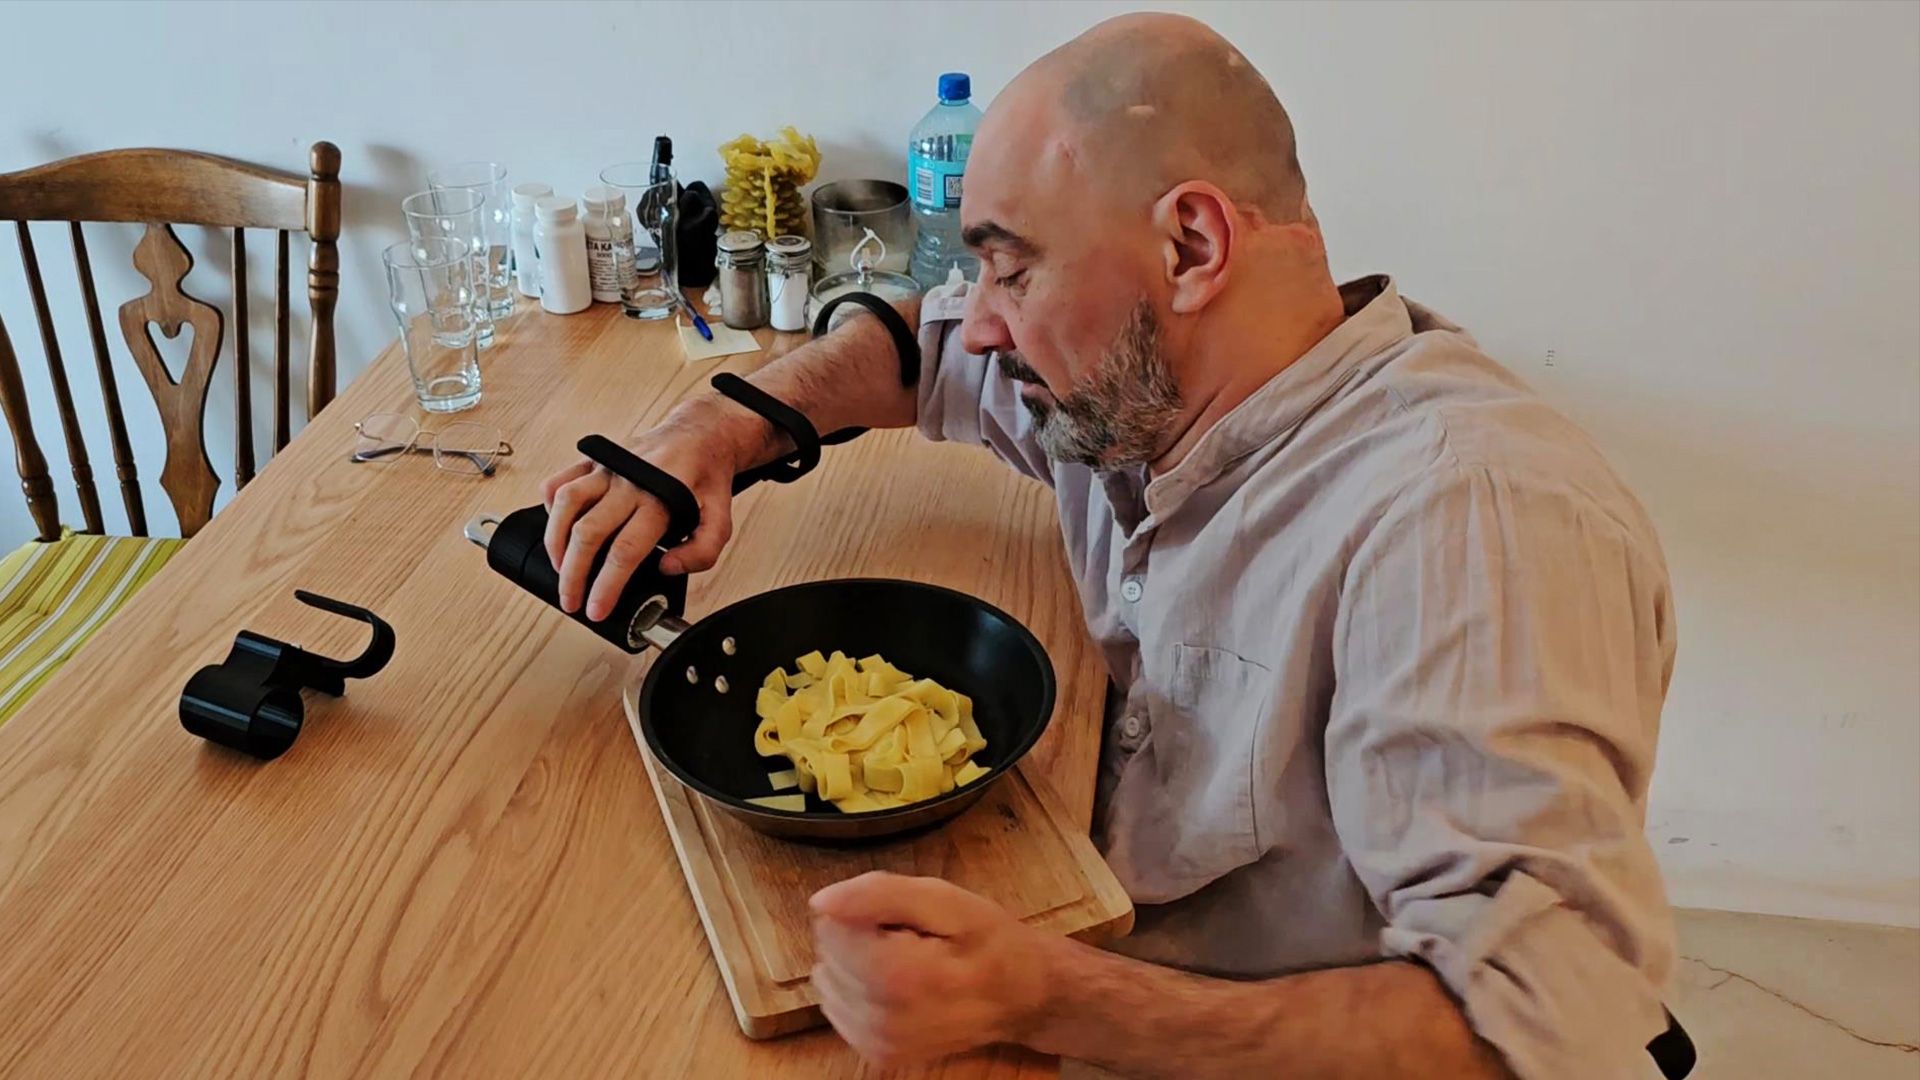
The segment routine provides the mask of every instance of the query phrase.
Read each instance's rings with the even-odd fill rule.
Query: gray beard
[[[1180,418],[1184,403],[1160,344],[1160,329],[1153,308],[1144,300],[1135,306],[1127,321],[1094,370],[1076,384],[1070,393],[1051,404],[1023,397],[1022,401],[1036,421],[1038,443],[1051,460],[1103,468],[1143,465],[1156,458]],[[1000,356],[1001,370],[1011,378],[1038,383],[1038,376],[1015,355]]]

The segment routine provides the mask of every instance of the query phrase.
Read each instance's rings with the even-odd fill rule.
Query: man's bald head
[[[968,295],[960,342],[972,353],[995,352],[1036,418],[1041,443],[1055,458],[1094,465],[1126,465],[1168,460],[1191,442],[1201,411],[1239,398],[1277,369],[1260,355],[1320,339],[1341,312],[1317,226],[1308,208],[1289,118],[1266,82],[1237,50],[1201,22],[1173,15],[1132,15],[1105,22],[1037,61],[997,95],[972,144],[962,202],[963,241],[982,258],[979,279]]]
[[[1189,17],[1139,13],[1105,21],[1031,65],[994,103],[1012,109],[1039,108],[1050,114],[1087,180],[1116,184],[1124,197],[1149,201],[1183,180],[1204,180],[1219,186],[1240,208],[1272,223],[1294,222],[1310,216],[1290,118],[1267,82],[1237,49],[1210,28]]]

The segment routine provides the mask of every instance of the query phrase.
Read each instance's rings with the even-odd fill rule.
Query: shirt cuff
[[[987,358],[967,353],[960,343],[958,329],[970,283],[962,282],[955,285],[940,285],[928,291],[922,302],[918,339],[921,355],[920,379],[917,385],[918,401],[917,428],[929,440],[977,444],[985,442],[981,422],[982,391],[987,374]]]
[[[1408,901],[1380,939],[1386,955],[1417,960],[1430,967],[1459,1001],[1475,1033],[1501,1051],[1510,1069],[1524,1080],[1551,1078],[1642,1078],[1650,1074],[1644,1046],[1667,1027],[1658,991],[1643,973],[1601,938],[1601,930],[1541,881],[1516,870],[1490,895],[1474,893]]]

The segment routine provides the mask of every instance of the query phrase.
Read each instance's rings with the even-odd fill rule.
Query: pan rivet
[[[690,665],[686,670],[686,675],[687,681],[691,684],[698,684],[699,678],[696,668]]]
[[[727,679],[723,676],[715,678],[714,687],[717,692],[724,694],[729,691],[729,685]]]
[[[737,650],[737,644],[734,638],[728,637],[723,639],[721,645],[723,653],[730,656],[735,654]]]

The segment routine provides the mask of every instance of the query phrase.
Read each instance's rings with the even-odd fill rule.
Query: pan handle
[[[647,645],[663,652],[690,628],[690,623],[670,612],[668,598],[656,594],[641,604],[632,621],[632,631],[635,637]]]

